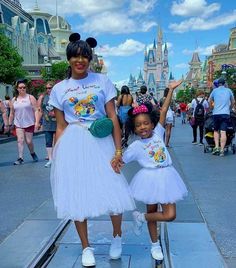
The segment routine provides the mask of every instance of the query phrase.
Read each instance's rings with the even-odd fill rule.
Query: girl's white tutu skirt
[[[114,155],[115,149],[112,136],[110,135],[104,138],[96,138],[86,129],[77,124],[69,124],[55,146],[53,154],[53,160],[50,177],[54,202],[58,218],[63,218],[81,221],[91,217],[95,217],[106,214],[120,214],[127,210],[133,210],[135,206],[128,184],[125,178],[122,174],[118,174],[114,172],[110,164],[111,159]]]
[[[186,187],[179,174],[173,166],[169,166],[162,168],[142,168],[133,178],[131,182],[130,187],[132,195],[137,201],[141,201],[147,204],[155,204],[159,203],[163,204],[176,203],[176,201],[183,199],[183,197],[187,195],[187,191]]]

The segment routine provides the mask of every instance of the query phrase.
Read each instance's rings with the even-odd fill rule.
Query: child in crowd
[[[181,81],[173,82],[169,85],[169,91],[161,110],[160,115],[148,105],[142,105],[130,109],[129,114],[132,126],[131,127],[135,133],[139,138],[130,145],[124,153],[123,158],[124,164],[133,161],[138,161],[142,168],[133,178],[130,185],[131,193],[136,200],[144,202],[147,206],[147,213],[142,213],[137,211],[133,211],[134,231],[138,236],[141,232],[143,223],[147,222],[149,232],[152,244],[151,249],[151,254],[154,259],[159,260],[163,260],[163,255],[158,238],[157,227],[157,221],[173,221],[176,216],[176,201],[181,199],[187,194],[187,190],[179,174],[172,165],[172,161],[168,151],[165,145],[164,138],[166,115],[169,107],[174,89],[181,83]],[[157,209],[159,203],[161,206],[161,211]]]

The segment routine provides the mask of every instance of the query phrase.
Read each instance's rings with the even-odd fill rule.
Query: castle
[[[155,39],[154,40],[152,48],[147,49],[145,46],[144,57],[143,76],[141,70],[137,79],[136,80],[134,76],[130,75],[128,85],[130,89],[133,94],[139,89],[141,85],[146,85],[150,94],[151,91],[158,99],[163,95],[164,88],[168,85],[169,77],[168,79],[169,74],[168,53],[167,45],[165,42],[163,50],[163,35],[162,31],[160,27],[158,27],[157,40],[157,45]]]

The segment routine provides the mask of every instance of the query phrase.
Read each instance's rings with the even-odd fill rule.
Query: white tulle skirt
[[[173,166],[169,166],[164,168],[142,168],[133,178],[131,182],[130,187],[132,195],[137,201],[141,201],[147,204],[153,204],[162,203],[160,204],[176,203],[176,201],[183,199],[183,197],[187,195],[187,190],[185,185],[180,176]]]
[[[58,218],[64,218],[81,221],[88,218],[95,217],[106,214],[120,214],[127,210],[133,210],[135,206],[128,184],[125,178],[122,174],[116,174],[111,167],[110,163],[115,151],[113,140],[111,135],[104,138],[96,138],[87,130],[76,124],[70,124],[66,129],[56,144],[53,154],[53,160],[50,177],[54,202]]]

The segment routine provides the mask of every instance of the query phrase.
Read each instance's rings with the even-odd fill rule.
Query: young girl
[[[164,142],[163,138],[165,130],[164,127],[167,113],[172,96],[173,91],[182,81],[178,81],[170,84],[169,88],[169,92],[162,107],[160,114],[159,122],[157,123],[158,117],[155,111],[154,111],[146,105],[142,105],[131,109],[129,112],[133,125],[133,130],[140,138],[131,144],[124,153],[123,158],[124,164],[134,160],[138,161],[142,168],[133,178],[130,186],[132,195],[137,201],[141,201],[147,204],[147,213],[142,213],[138,211],[133,211],[134,227],[134,231],[138,236],[141,232],[142,226],[145,221],[147,224],[152,244],[151,249],[151,254],[154,259],[159,260],[164,259],[158,238],[157,229],[157,221],[171,221],[175,219],[176,215],[176,207],[175,202],[181,199],[187,194],[187,190],[180,176],[172,165],[172,161]],[[158,204],[161,204],[161,211],[158,210]]]

